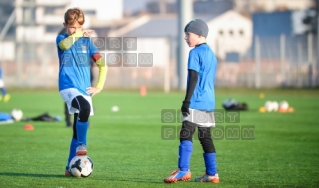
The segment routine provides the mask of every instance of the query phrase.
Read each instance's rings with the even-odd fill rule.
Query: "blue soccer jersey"
[[[61,34],[57,36],[56,43],[58,51],[59,65],[59,91],[70,88],[75,88],[84,95],[89,95],[86,92],[86,88],[91,87],[90,62],[91,57],[96,53],[98,53],[98,50],[94,43],[87,37],[82,37],[77,40],[68,50],[63,50],[58,47],[59,43],[64,39],[68,37],[68,34]]]
[[[189,108],[206,111],[214,111],[215,107],[215,98],[214,87],[215,77],[217,66],[217,61],[215,56],[213,52],[208,45],[204,43],[192,49],[189,54],[188,65],[188,69],[198,72],[198,80],[192,96],[190,102],[191,102]],[[190,78],[188,74],[188,79],[187,84]],[[188,89],[188,84],[187,87]]]

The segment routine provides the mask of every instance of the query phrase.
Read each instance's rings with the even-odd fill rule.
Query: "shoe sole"
[[[191,175],[188,174],[183,177],[179,179],[174,178],[172,179],[164,179],[164,182],[167,183],[177,183],[179,181],[189,181],[191,179]]]
[[[87,151],[80,151],[76,152],[76,155],[79,155],[77,156],[82,155],[87,155]]]
[[[210,181],[194,181],[197,182],[208,182],[215,183],[215,184],[219,183],[219,179],[215,179],[217,178],[213,179]]]
[[[211,182],[216,184],[219,183],[219,179],[215,179],[217,178],[213,179],[212,178]]]

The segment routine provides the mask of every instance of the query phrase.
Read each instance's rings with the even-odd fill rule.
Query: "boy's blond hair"
[[[77,22],[81,25],[83,25],[85,21],[84,13],[78,8],[72,8],[70,9],[69,9],[65,12],[64,19],[65,24],[73,25],[76,21]]]

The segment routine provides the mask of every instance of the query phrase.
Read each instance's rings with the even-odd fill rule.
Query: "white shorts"
[[[0,88],[4,88],[4,83],[2,79],[0,79]]]
[[[79,113],[79,110],[75,108],[73,108],[71,104],[73,99],[77,96],[83,96],[89,103],[91,107],[90,117],[91,116],[94,114],[93,111],[92,97],[84,95],[77,90],[78,89],[72,88],[68,88],[70,89],[65,89],[60,91],[60,94],[65,103],[67,104],[68,108],[70,114]]]
[[[186,116],[183,116],[182,122],[183,121],[188,121],[196,124],[200,127],[215,127],[215,123],[214,112],[203,111],[189,108],[190,115]]]

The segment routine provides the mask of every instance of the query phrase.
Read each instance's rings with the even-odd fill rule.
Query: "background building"
[[[234,10],[236,11],[248,13],[263,11],[269,12],[281,10],[302,10],[306,9],[312,5],[313,1],[311,0],[260,0],[233,0],[234,4]]]
[[[154,61],[154,66],[145,76],[143,72],[147,69],[131,68],[110,68],[111,84],[105,87],[130,88],[136,88],[141,79],[147,78],[147,85],[154,88],[163,87],[168,79],[170,87],[177,88],[179,78],[180,64],[178,56],[179,45],[178,38],[184,32],[178,30],[178,0],[141,0],[137,1],[123,0],[108,0],[104,1],[96,0],[87,1],[75,0],[19,0],[11,1],[5,0],[0,2],[0,26],[3,38],[0,42],[0,63],[4,70],[4,77],[9,85],[17,87],[55,87],[57,79],[57,59],[55,41],[56,35],[62,28],[64,12],[71,7],[80,7],[86,15],[85,28],[95,29],[97,36],[105,40],[103,44],[107,45],[105,37],[136,37],[138,42],[138,50],[128,53],[150,53],[157,57]],[[251,87],[265,87],[292,86],[305,87],[311,82],[318,85],[318,67],[316,59],[317,40],[316,33],[317,27],[315,1],[311,0],[222,0],[191,0],[193,14],[193,18],[200,18],[207,22],[210,30],[207,42],[214,51],[219,61],[218,75],[216,85],[228,87],[240,86]],[[114,53],[106,50],[105,46],[101,49],[106,54]],[[164,50],[156,50],[155,46],[161,46]],[[10,26],[6,32],[4,28],[5,24]],[[14,19],[10,19],[10,15],[14,15]],[[121,50],[122,55],[127,52]],[[151,75],[162,75],[157,77]]]

